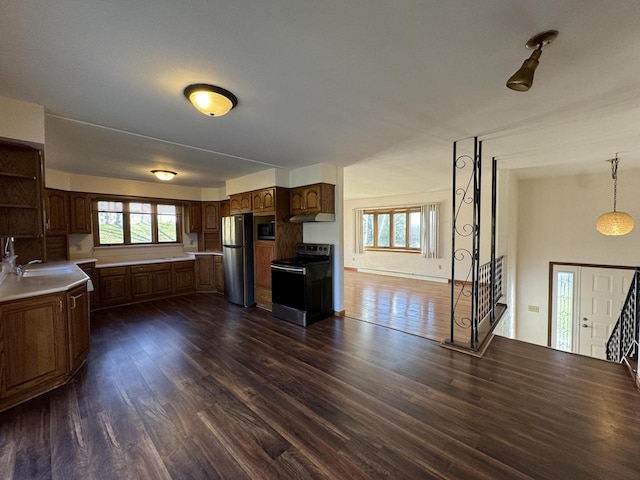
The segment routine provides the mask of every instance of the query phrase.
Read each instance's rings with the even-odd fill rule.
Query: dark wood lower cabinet
[[[117,267],[111,267],[97,268],[99,298],[95,307],[107,307],[162,298],[168,296],[195,292],[196,288],[196,261],[192,260],[185,261],[148,263]]]
[[[215,291],[215,284],[213,271],[214,265],[214,257],[211,255],[198,255],[196,258],[196,287],[197,291]]]
[[[173,294],[172,269],[171,263],[160,263],[162,264],[139,265],[130,267],[131,275],[131,282],[132,300],[136,301],[145,299],[149,297],[157,297]]]
[[[191,293],[195,291],[196,287],[195,270],[196,261],[185,261],[181,262],[177,262],[173,264],[174,293],[179,294]]]
[[[74,372],[81,367],[88,355],[90,344],[89,297],[86,284],[75,288],[67,292],[68,341],[69,349],[70,372]]]
[[[98,298],[98,283],[96,275],[96,264],[95,260],[90,262],[78,263],[78,267],[81,268],[90,279],[94,288],[89,294],[90,308],[96,305],[99,303]]]
[[[216,292],[224,295],[224,274],[222,256],[218,255],[198,255],[196,261],[196,273],[197,283],[196,285],[197,291],[206,292]]]
[[[214,256],[213,270],[214,278],[214,283],[215,291],[221,294],[224,294],[224,279],[223,256]]]
[[[131,294],[129,268],[125,267],[110,267],[98,269],[99,275],[99,301],[101,307],[125,304],[131,302]]]
[[[25,400],[50,389],[60,384],[68,369],[68,361],[65,346],[66,332],[64,311],[64,294],[56,294],[27,299],[0,306],[0,343],[3,347],[0,372],[0,411],[20,400]]]
[[[0,411],[39,395],[63,384],[81,367],[87,357],[89,349],[89,308],[87,286],[83,284],[68,291],[57,294],[43,295],[0,304]]]

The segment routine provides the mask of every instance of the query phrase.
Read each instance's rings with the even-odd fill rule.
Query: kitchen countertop
[[[8,301],[49,294],[62,292],[91,280],[73,261],[65,261],[63,262],[52,262],[44,264],[35,264],[27,267],[27,271],[34,271],[50,269],[64,269],[62,273],[59,270],[55,273],[37,276],[19,276],[12,273],[7,275],[0,286],[0,302]]]
[[[83,258],[81,259],[72,259],[71,261],[78,265],[80,265],[90,263],[97,263],[97,259],[95,258]]]
[[[97,269],[111,267],[116,267],[148,264],[167,263],[185,261],[191,261],[195,258],[191,256],[187,256],[185,257],[170,257],[154,259],[144,260],[135,260],[119,262],[105,263],[97,264],[96,267]]]

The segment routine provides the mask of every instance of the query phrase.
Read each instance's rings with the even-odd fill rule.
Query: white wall
[[[202,197],[202,189],[177,185],[159,181],[155,182],[146,182],[66,173],[46,168],[45,173],[45,187],[73,191],[119,195],[126,195],[170,199],[199,201]],[[207,189],[208,196],[217,196],[208,191],[218,191],[222,189]]]
[[[274,186],[286,187],[290,187],[290,174],[289,170],[271,168],[256,173],[228,180],[225,182],[226,190],[226,194],[229,195],[267,188]]]
[[[519,181],[518,197],[516,316],[516,335],[518,339],[543,345],[547,344],[548,317],[549,262],[560,262],[628,266],[640,266],[640,226],[636,223],[636,228],[630,234],[620,237],[603,236],[594,229],[597,216],[612,209],[613,190],[610,169],[603,163],[603,174]],[[621,162],[618,185],[618,210],[628,212],[636,221],[640,223],[640,192],[637,187],[640,181],[640,170],[625,170]],[[539,313],[529,312],[528,305],[539,307]]]
[[[50,169],[45,169],[45,187],[71,191],[76,191],[117,195],[126,195],[169,199],[176,200],[201,200],[203,189],[162,183],[135,181],[83,175],[71,174]],[[119,247],[94,247],[93,235],[77,234],[69,235],[69,255],[71,259],[90,258],[96,258],[99,263],[106,263],[172,257],[182,257],[188,252],[197,250],[197,234],[190,234],[183,231],[183,243],[178,245],[127,246]],[[207,189],[207,197],[220,197],[220,189]]]
[[[42,148],[45,143],[44,116],[44,108],[39,105],[24,102],[0,96],[0,138],[5,139],[19,143],[27,144],[36,148]]]
[[[451,190],[407,195],[350,200],[344,201],[344,267],[373,270],[383,273],[397,273],[425,277],[429,279],[450,279],[451,237]],[[423,204],[432,202],[440,202],[440,233],[439,237],[441,258],[435,259],[427,259],[416,253],[387,252],[369,251],[363,254],[355,253],[355,217],[354,208],[372,208],[390,206],[410,206]]]

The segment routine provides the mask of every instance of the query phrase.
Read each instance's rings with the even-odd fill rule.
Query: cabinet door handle
[[[61,300],[59,300],[59,306],[58,304],[59,312],[61,312],[63,311],[63,301]]]
[[[77,301],[78,297],[79,298],[84,294],[79,294],[81,295],[72,296],[70,297],[72,304],[70,308],[73,309],[75,309],[77,305],[76,301]]]

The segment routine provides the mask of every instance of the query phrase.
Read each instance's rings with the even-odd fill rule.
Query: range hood
[[[309,214],[295,215],[289,218],[289,221],[293,223],[316,222],[335,222],[335,214],[323,213],[312,213],[314,214]]]

